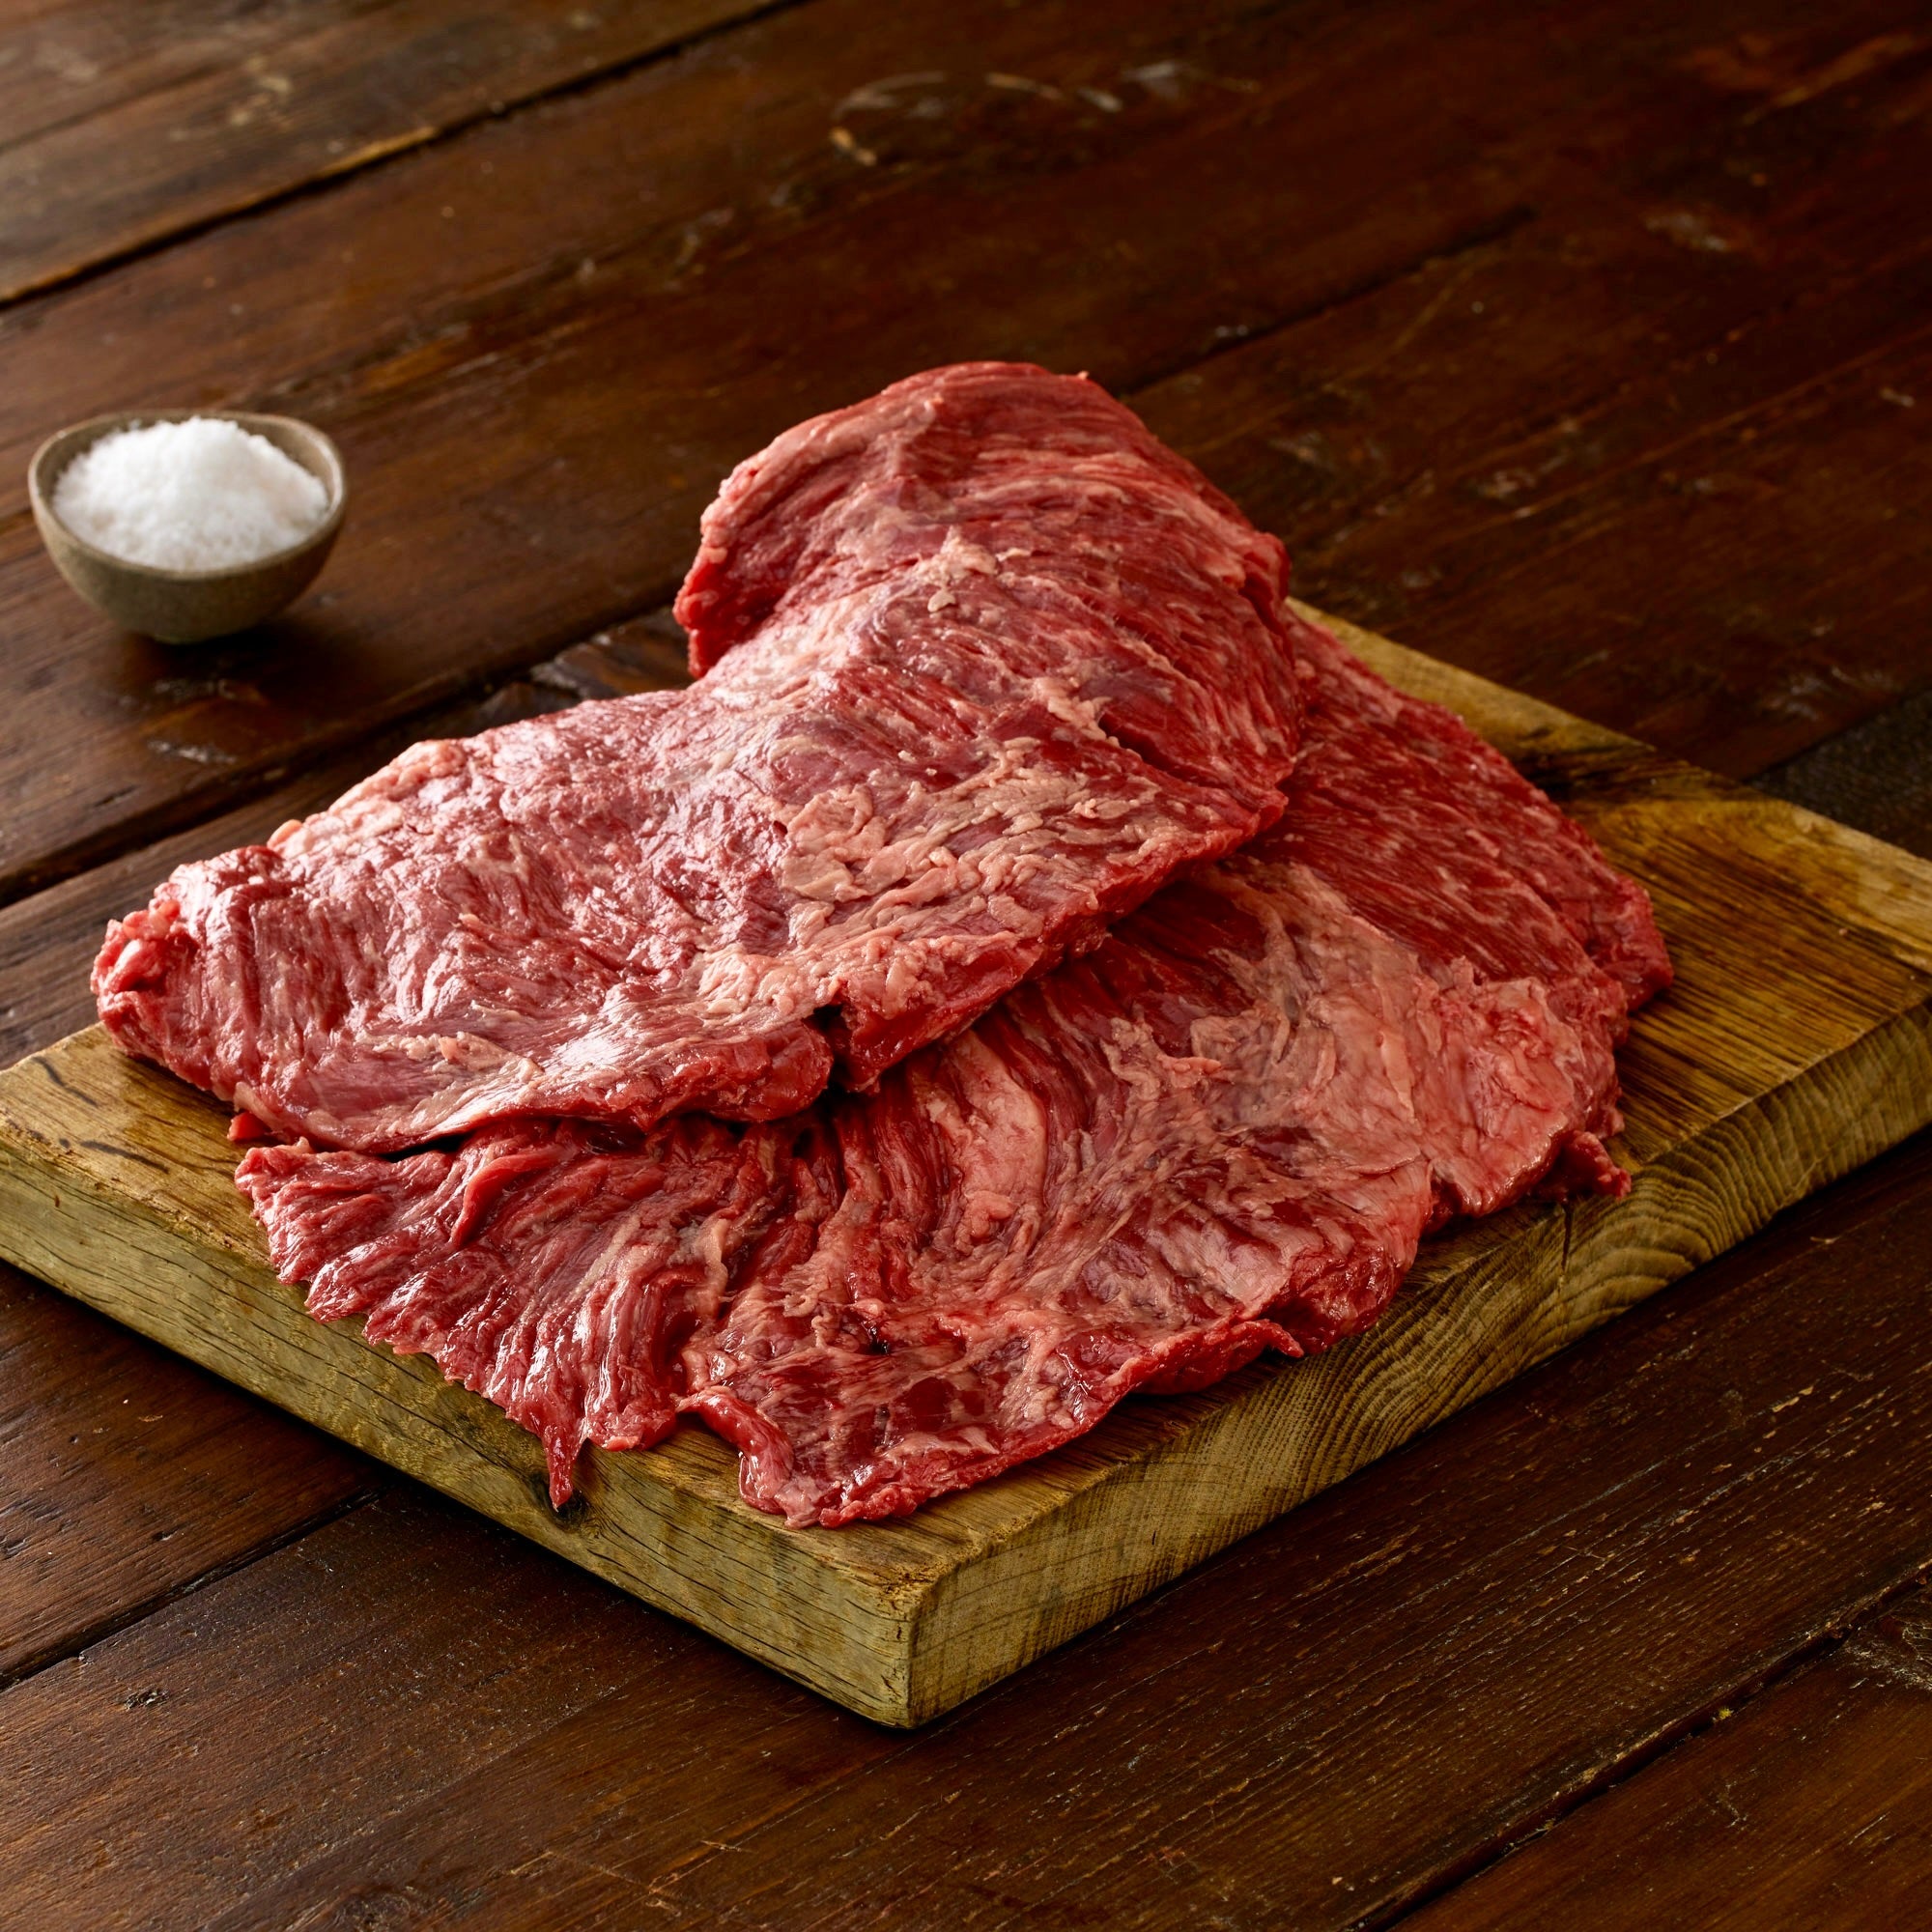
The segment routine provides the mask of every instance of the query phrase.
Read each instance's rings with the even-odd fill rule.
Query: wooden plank
[[[99,0],[12,11],[0,38],[0,303],[316,181],[353,172],[522,101],[662,51],[701,32],[763,10],[770,0],[657,0],[602,9],[546,0],[544,5],[480,10],[457,0],[333,0],[298,8],[212,8],[185,0]]]
[[[5,1442],[7,1475],[0,1516],[0,1683],[20,1676],[218,1571],[246,1560],[382,1485],[381,1473],[359,1459],[0,1264],[0,1440]]]
[[[310,414],[339,434],[356,480],[356,509],[321,590],[256,640],[184,660],[105,632],[53,579],[12,497],[0,491],[0,615],[14,642],[4,684],[21,726],[0,758],[0,890],[23,891],[190,821],[385,719],[663,599],[688,557],[697,511],[723,469],[795,416],[952,355],[1016,353],[1087,367],[1126,389],[1508,226],[1534,193],[1571,194],[1577,170],[1557,152],[1585,130],[1620,155],[1719,154],[1749,107],[1682,67],[1710,37],[1751,23],[1817,42],[1895,25],[1896,0],[1833,18],[1739,0],[1694,22],[1661,2],[1572,10],[1561,56],[1500,7],[1207,9],[1142,0],[1099,40],[1080,10],[925,5],[889,11],[821,0],[579,97],[477,128],[384,171],[210,234],[0,319],[0,483],[50,423],[115,404],[254,400]],[[1832,124],[1825,97],[1792,113],[1847,170],[1880,138],[1866,123]],[[1387,55],[1411,33],[1427,36],[1466,83],[1454,90]],[[1834,306],[1841,354],[1891,327],[1889,306]],[[1830,260],[1798,248],[1775,302],[1818,286]],[[865,94],[864,83],[917,71],[949,73],[947,85]],[[1914,182],[1918,121],[1893,128],[1897,182]],[[1701,274],[1702,256],[1646,235],[1650,253]],[[637,182],[637,194],[582,194],[584,180]],[[1256,177],[1322,189],[1254,197]]]
[[[1259,522],[1291,537],[1303,594],[1364,624],[1428,636],[1438,655],[1729,775],[1755,773],[1926,683],[1925,626],[1932,610],[1932,463],[1921,408],[1932,399],[1932,122],[1910,106],[1926,85],[1922,61],[1868,74],[1856,104],[1825,94],[1807,111],[1833,126],[1828,139],[1754,103],[1747,125],[1642,177],[1566,185],[1544,218],[1161,384],[1135,399],[1158,432],[1196,458]],[[1892,184],[1911,178],[1927,206],[1906,216]]]
[[[1463,1932],[1504,1927],[1649,1928],[1661,1923],[1739,1930],[1784,1924],[1821,1932],[1916,1924],[1932,1895],[1932,1593],[1921,1585],[1861,1619],[1844,1640],[1735,1713],[1723,1706],[1711,1728],[1404,1923],[1418,1932]]]
[[[774,1795],[809,1786],[815,1761],[846,1767],[884,1750],[886,1739],[793,1690],[753,1683],[761,1673],[600,1585],[437,1502],[406,1492],[384,1499],[8,1691],[0,1701],[0,1776],[11,1796],[0,1859],[10,1917],[36,1927],[203,1926],[264,1880],[347,1846],[389,1817],[450,1759],[483,1767],[587,1710],[625,1713],[653,1731],[651,1758],[641,1767],[666,1813],[689,1831],[707,1805],[741,1785]],[[34,1798],[53,1788],[66,1802],[50,1806]]]
[[[795,1534],[736,1501],[730,1453],[695,1428],[650,1453],[589,1458],[579,1501],[559,1516],[547,1509],[537,1443],[430,1368],[310,1321],[266,1269],[260,1237],[233,1187],[221,1108],[85,1035],[0,1080],[0,1185],[7,1253],[71,1293],[872,1717],[907,1724],[943,1710],[1434,1422],[1738,1239],[1788,1202],[1895,1142],[1932,1113],[1932,867],[1791,808],[1735,789],[1382,640],[1349,634],[1381,669],[1422,694],[1446,699],[1558,788],[1617,859],[1650,885],[1681,972],[1677,989],[1640,1021],[1625,1067],[1636,1188],[1628,1202],[1517,1210],[1435,1246],[1399,1305],[1372,1334],[1309,1365],[1255,1368],[1202,1396],[1128,1406],[1074,1448],[894,1524]]]
[[[525,1650],[552,1643],[560,1605],[535,1549],[455,1606],[418,1616],[420,1528],[385,1512],[384,1535],[289,1552],[223,1583],[177,1619],[128,1632],[13,1717],[0,1696],[0,1776],[35,1763],[0,1852],[0,1887],[10,1898],[65,1876],[72,1920],[98,1925],[107,1900],[147,1923],[351,1924],[386,1916],[473,1927],[871,1923],[953,1932],[1023,1922],[1208,1923],[1238,1903],[1245,1923],[1329,1927],[1387,1918],[1789,1662],[1932,1555],[1922,1465],[1932,1396],[1915,1339],[1932,1315],[1932,1139],[1922,1136],[1675,1289],[912,1741],[872,1729],[646,1610],[591,1628],[609,1692],[504,1738],[440,1694],[453,1627],[475,1634],[460,1661],[474,1681],[521,1680]],[[59,1750],[59,1739],[94,1735],[123,1698],[190,1686],[165,1733],[123,1732],[130,1752]],[[284,1746],[326,1734],[342,1657],[386,1694],[354,1694],[355,1760]],[[290,1632],[324,1631],[335,1647],[306,1678],[285,1668]],[[214,1916],[211,1870],[230,1883]],[[258,1814],[299,1824],[250,1831]],[[477,1522],[470,1542],[508,1543]]]

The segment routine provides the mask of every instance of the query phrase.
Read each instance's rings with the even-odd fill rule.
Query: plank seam
[[[420,700],[393,718],[322,733],[293,755],[285,748],[272,753],[258,770],[243,764],[233,769],[233,782],[218,781],[208,788],[152,808],[106,834],[53,850],[0,881],[0,908],[11,906],[114,863],[146,845],[181,835],[263,797],[342,753],[356,743],[431,723],[438,712],[455,703],[476,703],[524,679],[552,660],[543,658],[532,665],[496,667],[472,681],[432,685]],[[588,639],[565,647],[573,650]]]
[[[1142,379],[1125,394],[1128,401],[1226,356],[1253,348],[1293,328],[1314,322],[1434,268],[1507,240],[1541,217],[1541,208],[1520,202],[1426,253],[1369,273],[1331,295],[1275,319]]]
[[[0,1674],[0,1697],[53,1667],[147,1620],[167,1607],[283,1549],[383,1497],[406,1478],[368,1483],[348,1496],[185,1580],[52,1642]]]
[[[327,191],[337,185],[435,148],[490,120],[507,120],[531,108],[583,95],[623,80],[656,63],[676,59],[696,46],[810,4],[812,0],[767,0],[764,5],[584,74],[573,75],[514,99],[462,114],[413,139],[406,133],[393,145],[352,158],[347,165],[313,175],[299,182],[237,200],[223,210],[107,252],[90,262],[17,284],[0,295],[0,312],[54,292],[71,289],[236,222]],[[30,141],[56,129],[40,129]],[[0,155],[10,151],[0,142]]]
[[[1401,1900],[1350,1922],[1350,1932],[1385,1932],[1471,1881],[1588,1804],[1671,1755],[1716,1725],[1744,1716],[1758,1699],[1798,1671],[1843,1649],[1851,1627],[1919,1587],[1932,1576],[1932,1551],[1925,1551],[1908,1572],[1884,1583],[1766,1666],[1736,1681],[1686,1717],[1667,1724],[1538,1805],[1516,1824],[1417,1886]]]

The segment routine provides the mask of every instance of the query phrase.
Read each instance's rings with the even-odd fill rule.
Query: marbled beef
[[[1252,845],[1159,894],[1088,956],[1011,993],[966,1034],[906,1060],[867,1094],[830,1096],[793,1119],[742,1131],[689,1120],[623,1138],[577,1122],[507,1123],[399,1162],[284,1147],[251,1152],[240,1171],[284,1279],[306,1281],[318,1316],[364,1315],[370,1335],[430,1355],[544,1438],[558,1501],[582,1443],[646,1444],[693,1410],[739,1446],[747,1499],[803,1524],[896,1514],[1078,1436],[1128,1392],[1202,1386],[1269,1347],[1300,1355],[1366,1326],[1387,1305],[1426,1231],[1450,1216],[1490,1213],[1533,1187],[1619,1191],[1629,1184],[1600,1141],[1617,1125],[1614,1055],[1631,1009],[1669,980],[1669,966],[1642,892],[1608,867],[1592,841],[1447,712],[1400,697],[1324,635],[1297,627],[1309,707],[1285,816]]]
[[[275,1131],[336,1146],[389,1151],[510,1116],[574,1116],[644,1126],[686,1109],[757,1122],[796,1112],[822,1091],[836,1065],[855,1087],[981,1012],[1011,985],[1085,948],[1184,866],[1229,851],[1277,816],[1296,740],[1298,689],[1280,605],[1283,551],[1094,384],[1021,365],[972,364],[926,373],[789,432],[735,471],[703,520],[703,545],[679,602],[701,682],[412,748],[327,810],[258,844],[182,868],[107,936],[94,973],[101,1018],[120,1044],[231,1100]]]

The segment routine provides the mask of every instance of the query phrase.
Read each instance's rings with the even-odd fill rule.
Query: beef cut
[[[745,1128],[679,1120],[639,1136],[579,1122],[505,1122],[401,1161],[279,1146],[252,1151],[240,1171],[284,1279],[307,1281],[317,1315],[364,1315],[370,1335],[431,1356],[543,1437],[559,1501],[581,1444],[642,1445],[693,1411],[739,1446],[747,1499],[801,1524],[894,1515],[1077,1437],[1129,1392],[1203,1386],[1268,1348],[1307,1354],[1369,1324],[1388,1303],[1426,1232],[1451,1215],[1490,1213],[1529,1189],[1627,1188],[1600,1138],[1617,1125],[1614,1057],[1631,1009],[1669,980],[1669,966],[1642,891],[1611,870],[1590,839],[1449,713],[1398,696],[1323,633],[1294,625],[1307,704],[1302,747],[1279,823],[1242,850],[1166,888],[1086,956],[1011,992],[967,1033],[913,1055],[865,1094],[830,1095],[791,1119]]]
[[[327,810],[256,845],[182,868],[107,936],[94,973],[101,1017],[118,1043],[229,1099],[281,1134],[385,1152],[506,1118],[564,1115],[647,1126],[687,1109],[755,1122],[796,1113],[836,1069],[856,1087],[980,1013],[1012,985],[1083,950],[1182,867],[1229,851],[1277,817],[1296,741],[1299,686],[1281,615],[1284,553],[1095,384],[1025,366],[980,363],[930,372],[789,432],[736,470],[704,519],[702,548],[678,603],[701,682],[412,749]]]

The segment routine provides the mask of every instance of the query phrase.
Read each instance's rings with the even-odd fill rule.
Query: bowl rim
[[[58,531],[63,541],[109,569],[161,582],[198,585],[234,580],[291,561],[314,548],[333,540],[343,522],[348,497],[346,469],[338,447],[325,431],[299,418],[276,413],[207,408],[129,409],[103,412],[57,430],[39,444],[27,468],[30,503],[37,521]],[[52,499],[58,477],[43,477],[44,468],[61,446],[82,438],[87,439],[60,467],[60,473],[91,445],[116,430],[198,418],[229,421],[258,433],[263,424],[295,431],[298,440],[307,440],[326,462],[327,474],[303,464],[328,489],[330,505],[321,523],[295,543],[247,562],[198,570],[171,569],[123,557],[90,543],[55,513]]]

